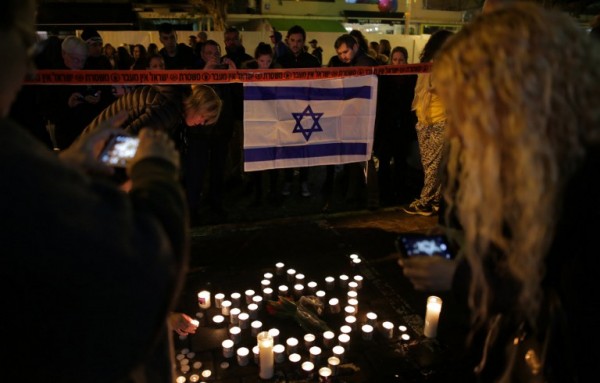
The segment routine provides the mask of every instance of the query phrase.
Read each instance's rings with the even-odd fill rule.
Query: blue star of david
[[[320,125],[319,120],[324,113],[314,113],[310,105],[308,105],[303,112],[299,113],[291,113],[296,122],[293,133],[302,133],[306,141],[310,141],[309,140],[313,132],[322,132],[323,130]],[[302,119],[306,116],[312,118],[313,123],[310,129],[305,129],[301,123]]]

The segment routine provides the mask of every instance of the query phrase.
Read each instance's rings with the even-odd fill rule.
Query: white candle
[[[222,324],[224,322],[225,318],[221,315],[215,315],[213,318],[213,322],[218,325]]]
[[[358,292],[354,290],[351,290],[347,292],[347,294],[348,300],[352,299],[356,299],[358,296]]]
[[[257,320],[251,323],[251,332],[253,336],[257,336],[260,331],[262,328],[262,322],[261,322]]]
[[[252,349],[254,359],[254,363],[258,365],[259,363],[259,349],[258,344],[256,347],[255,345]]]
[[[286,340],[286,350],[288,354],[292,354],[296,352],[297,351],[297,347],[299,343],[298,339],[293,337],[291,337]]]
[[[233,356],[234,348],[234,343],[231,339],[227,339],[223,341],[222,340],[222,344],[223,356],[226,358],[230,358]]]
[[[337,373],[337,369],[341,362],[339,358],[335,356],[333,356],[328,358],[328,366],[331,370],[332,371],[332,375],[336,375]]]
[[[301,358],[301,356],[300,355],[296,353],[293,353],[289,355],[288,360],[295,365],[296,363],[300,362]]]
[[[366,324],[362,326],[362,336],[363,340],[370,340],[372,339],[373,331],[373,326],[369,325],[370,324]]]
[[[304,287],[302,284],[295,284],[294,287],[294,293],[296,297],[300,297],[303,295]]]
[[[248,348],[244,347],[240,347],[237,351],[237,359],[238,365],[242,366],[246,366],[248,364],[249,360],[249,352]]]
[[[392,339],[393,338],[394,326],[392,322],[386,321],[382,323],[382,328],[384,336],[388,339]]]
[[[247,329],[248,327],[249,318],[249,314],[244,312],[243,312],[238,315],[238,326],[242,329]]]
[[[326,382],[332,374],[332,370],[328,367],[323,367],[319,369],[319,376],[325,380]]]
[[[303,284],[305,279],[305,275],[300,273],[297,273],[295,276],[295,280],[297,284]]]
[[[340,334],[338,337],[338,341],[340,346],[345,349],[349,349],[350,337],[348,334]],[[334,347],[333,349],[334,355],[336,352],[336,347]]]
[[[287,272],[287,281],[291,283],[294,282],[295,278],[296,270],[294,269],[288,269]]]
[[[358,310],[358,306],[359,302],[358,300],[354,298],[350,298],[349,300],[348,298],[348,305],[354,307],[357,312]]]
[[[207,369],[208,370],[203,370],[201,374],[203,378],[207,379],[208,378],[212,375],[212,371]]]
[[[276,344],[273,348],[275,362],[277,363],[281,363],[285,361],[285,346],[281,344]]]
[[[245,291],[245,294],[246,304],[248,304],[252,303],[252,298],[254,297],[255,293],[255,291],[251,289],[249,289]]]
[[[190,368],[189,365],[182,365],[180,369],[182,373],[186,373],[189,372]]]
[[[240,342],[241,338],[241,328],[237,327],[238,326],[234,326],[229,329],[229,331],[230,339],[235,343],[233,344],[237,344]]]
[[[339,345],[340,346],[335,346],[332,350],[333,356],[337,358],[340,362],[343,361],[344,357],[345,350],[347,349],[347,346],[343,346]],[[348,340],[347,344],[349,342],[349,338]]]
[[[326,290],[333,290],[335,286],[335,278],[331,276],[329,276],[325,278],[326,288]]]
[[[285,285],[281,285],[278,287],[279,295],[283,296],[287,296],[289,292],[289,288]]]
[[[176,383],[185,383],[186,381],[186,380],[185,376],[178,376],[176,379]]]
[[[258,309],[258,305],[254,303],[252,303],[247,306],[247,307],[250,319],[254,320],[255,318],[256,320]]]
[[[340,275],[338,279],[339,279],[339,283],[341,288],[346,288],[347,286],[348,280],[349,282],[349,278],[347,275],[343,274],[341,275]]]
[[[424,335],[428,338],[435,338],[437,334],[437,330],[442,304],[442,300],[438,297],[434,296],[430,296],[427,300],[427,306],[425,318]]]
[[[263,289],[270,286],[271,282],[269,279],[263,279],[261,282],[261,286]]]
[[[358,283],[355,281],[350,281],[348,284],[348,288],[351,290],[355,291],[358,290]]]
[[[353,279],[357,284],[357,288],[360,289],[362,288],[362,286],[364,278],[360,275],[355,275],[353,278]]]
[[[366,314],[366,319],[367,319],[366,323],[372,326],[375,326],[378,318],[377,314],[373,312],[370,312]]]
[[[316,282],[312,281],[309,281],[307,285],[308,291],[312,294],[314,294],[318,285]]]
[[[228,300],[224,300],[221,304],[221,314],[224,316],[228,316],[230,312],[230,310],[232,306],[232,302]]]
[[[335,334],[331,331],[325,331],[323,334],[323,343],[324,347],[329,348],[330,348],[333,346],[333,342],[335,338]]]
[[[272,298],[273,290],[272,288],[268,287],[264,289],[263,290],[263,298],[266,299],[270,299]]]
[[[260,368],[259,377],[262,379],[272,379],[274,372],[274,360],[273,345],[274,347],[273,339],[268,331],[264,331],[257,334],[257,339],[259,350],[259,362]]]
[[[398,327],[399,331],[403,333],[407,331],[407,327],[403,325],[401,325]]]
[[[349,257],[351,260],[359,258],[359,255],[354,253],[355,254],[350,254]]]
[[[279,338],[280,332],[278,329],[274,328],[270,329],[268,331],[270,335],[273,339],[274,344],[275,343],[279,343]]]
[[[230,323],[233,325],[238,325],[239,323],[239,315],[241,312],[242,311],[238,308],[234,308],[230,310]]]
[[[263,298],[262,296],[256,295],[252,297],[252,302],[257,305],[257,306],[260,310],[261,305],[262,307]]]
[[[309,349],[310,361],[314,364],[316,365],[319,364],[320,358],[322,351],[320,347],[314,346]]]
[[[232,307],[240,307],[241,294],[239,292],[235,292],[231,294],[231,299]]]
[[[269,272],[265,273],[264,272],[263,278],[269,280],[273,278],[273,274]]]
[[[360,265],[362,261],[361,260],[361,259],[357,257],[357,258],[352,259],[351,263],[353,267],[354,265],[355,267]]]
[[[356,317],[352,315],[349,315],[345,317],[345,321],[347,325],[351,327],[352,331],[356,329],[356,325],[357,319]]]
[[[331,298],[328,303],[329,303],[330,312],[334,314],[340,313],[341,309],[338,298]]]
[[[313,373],[314,369],[314,365],[312,362],[308,361],[302,363],[302,369],[305,373],[308,378],[312,378]]]
[[[284,270],[285,264],[281,262],[277,262],[275,266],[276,266],[276,274],[278,275],[282,275]]]
[[[326,295],[325,291],[321,290],[320,290],[315,293],[315,294],[318,298],[323,299],[324,299]]]
[[[311,334],[307,334],[305,335],[304,336],[305,348],[308,349],[313,346],[314,342],[316,338],[315,335]]]
[[[185,358],[181,360],[180,363],[183,367],[183,365],[188,365],[189,363],[189,359]]]
[[[356,309],[352,306],[346,306],[344,309],[345,312],[347,316],[352,316],[356,314]]]
[[[401,340],[403,343],[407,343],[410,339],[410,336],[407,334],[402,334],[401,336]]]
[[[347,334],[351,333],[352,329],[349,325],[344,325],[340,327],[340,333]]]
[[[221,304],[224,299],[225,299],[225,295],[222,293],[219,293],[215,294],[215,307],[217,308],[221,308]]]
[[[199,369],[202,367],[202,362],[198,361],[197,361],[195,362],[194,362],[192,366],[193,368],[198,370]]]
[[[207,309],[211,307],[211,296],[209,291],[204,290],[202,291],[201,291],[197,294],[199,307],[203,309]]]
[[[194,383],[199,382],[200,376],[196,374],[192,374],[189,379],[190,381],[190,382]]]

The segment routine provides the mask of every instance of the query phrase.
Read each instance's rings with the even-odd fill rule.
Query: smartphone
[[[139,138],[123,134],[119,134],[111,137],[102,151],[99,158],[102,162],[110,166],[121,168],[125,168],[128,162],[135,156],[139,143]]]
[[[441,235],[408,234],[402,234],[396,240],[396,247],[398,251],[403,257],[424,256],[440,256],[446,259],[453,259],[454,257],[447,240],[445,236]]]

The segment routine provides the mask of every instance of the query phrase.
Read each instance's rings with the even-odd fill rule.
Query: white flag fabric
[[[253,171],[269,169],[339,164],[364,161],[370,158],[372,149],[377,97],[377,75],[369,75],[339,79],[244,83],[244,171]]]

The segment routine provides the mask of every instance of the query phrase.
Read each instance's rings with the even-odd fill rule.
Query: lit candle
[[[374,327],[376,325],[377,319],[378,317],[376,313],[372,312],[368,312],[366,315],[366,324],[368,324]]]
[[[253,303],[252,303],[248,305],[247,308],[249,315],[250,319],[254,320],[255,319],[257,318],[258,306],[257,304]]]
[[[199,307],[203,309],[207,309],[211,307],[211,299],[210,292],[205,290],[201,291],[197,294]]]
[[[245,366],[248,364],[249,360],[249,352],[248,348],[244,347],[240,347],[237,351],[237,361],[239,366]]]
[[[392,322],[386,321],[382,323],[382,328],[384,336],[388,339],[392,339],[393,338],[394,326]]]
[[[207,369],[208,370],[203,370],[201,374],[203,378],[208,379],[212,375],[212,371]]]
[[[427,306],[425,319],[424,334],[427,338],[435,338],[437,334],[437,330],[442,304],[442,300],[438,297],[434,296],[430,296],[427,300]]]
[[[398,328],[401,333],[403,333],[407,331],[407,327],[403,325],[400,325]]]
[[[326,295],[325,291],[321,290],[320,290],[315,293],[315,294],[318,298],[323,299],[324,299]]]
[[[280,332],[278,329],[274,328],[268,330],[269,333],[272,338],[274,343],[279,343],[279,338]]]
[[[276,363],[280,363],[284,362],[285,358],[285,346],[281,344],[276,344],[273,348],[274,358]]]
[[[222,324],[224,322],[225,318],[221,315],[215,315],[213,318],[213,322],[218,325]]]
[[[255,293],[255,291],[251,289],[249,289],[245,291],[245,296],[246,304],[248,304],[252,303],[252,298],[254,297]]]
[[[241,294],[239,292],[235,292],[231,294],[231,299],[232,307],[240,307]]]
[[[185,383],[186,381],[186,380],[185,376],[178,376],[176,379],[176,383]]]
[[[339,346],[346,350],[349,349],[350,341],[350,336],[347,334],[340,334],[338,337]],[[336,354],[336,347],[333,348],[333,351],[334,355]],[[335,355],[338,356],[339,358],[339,355]]]
[[[351,290],[347,292],[347,294],[348,300],[352,299],[356,299],[358,296],[358,292],[354,290]]]
[[[304,274],[298,273],[295,276],[295,280],[297,284],[304,284],[305,276]]]
[[[323,343],[324,347],[329,348],[330,348],[334,345],[333,344],[335,338],[335,334],[331,331],[325,331],[323,334]]]
[[[231,339],[227,339],[223,341],[222,342],[222,346],[223,356],[226,358],[230,358],[233,356],[234,348],[234,343]]]
[[[273,274],[269,272],[265,273],[264,272],[263,278],[269,280],[273,278]]]
[[[358,304],[359,304],[358,300],[354,298],[350,298],[349,300],[348,298],[348,305],[354,307],[357,312],[358,310]]]
[[[329,303],[330,312],[334,314],[340,313],[341,309],[338,298],[331,298],[328,303]]]
[[[335,278],[331,276],[329,276],[325,278],[326,287],[327,288],[325,289],[330,291],[334,289],[335,285]]]
[[[180,361],[180,365],[188,365],[189,363],[189,359],[185,358]]]
[[[242,311],[238,308],[234,308],[230,310],[230,323],[233,325],[238,325],[239,323],[239,315],[241,312]]]
[[[252,297],[252,302],[257,305],[257,306],[260,310],[261,305],[262,307],[263,298],[262,296],[256,295]]]
[[[235,343],[233,344],[237,344],[240,342],[241,338],[241,328],[237,327],[238,326],[234,326],[229,329],[229,331],[230,339]]]
[[[402,334],[401,337],[401,341],[404,343],[408,343],[409,339],[410,341],[410,336],[407,334]]]
[[[328,382],[330,377],[332,376],[332,370],[328,367],[323,367],[319,369],[319,376],[321,381],[324,382]]]
[[[297,347],[299,343],[298,339],[293,337],[291,337],[286,340],[286,350],[288,354],[292,354],[296,352],[297,351]]]
[[[309,281],[307,285],[308,291],[312,294],[314,294],[318,285],[315,281]]]
[[[349,325],[344,325],[340,327],[340,333],[347,334],[351,333],[352,329]]]
[[[263,279],[261,282],[261,286],[263,289],[270,286],[271,282],[269,279]]]
[[[259,349],[258,344],[256,347],[255,345],[252,349],[254,361],[254,363],[258,365],[259,363]]]
[[[249,318],[249,314],[244,312],[243,312],[238,315],[238,326],[242,329],[247,329],[248,327]]]
[[[308,334],[304,335],[304,337],[305,348],[309,350],[311,346],[312,347],[316,338],[315,335],[311,334]]]
[[[360,289],[362,288],[362,286],[364,278],[360,275],[355,275],[353,278],[353,279],[357,284],[357,288]]]
[[[299,361],[300,363],[301,357],[300,355],[296,353],[293,353],[289,355],[288,359],[292,364],[296,366]]]
[[[264,331],[257,334],[257,339],[259,350],[259,362],[260,368],[259,377],[262,379],[272,379],[274,372],[274,362],[273,345],[274,347],[273,339],[268,331]]]
[[[358,267],[361,263],[362,262],[360,258],[357,257],[357,258],[352,259],[351,263],[353,267]]]
[[[202,362],[198,361],[197,361],[193,363],[192,367],[197,370],[199,370],[202,366]]]
[[[322,351],[320,347],[314,346],[309,349],[310,360],[313,364],[318,365],[320,360],[320,358]]]
[[[293,283],[295,279],[296,270],[294,269],[288,269],[287,272],[287,281],[291,283]]]
[[[285,285],[281,285],[278,287],[279,295],[283,296],[287,296],[289,292],[289,288]]]
[[[221,304],[224,299],[225,299],[225,295],[222,293],[219,293],[215,294],[215,307],[217,308],[221,308]]]
[[[347,286],[348,280],[349,282],[349,278],[347,275],[343,274],[341,275],[340,275],[338,279],[339,279],[339,283],[341,288],[346,288]]]
[[[331,370],[332,371],[332,375],[336,375],[337,373],[338,366],[339,366],[341,362],[339,358],[335,356],[333,356],[328,358],[328,366]]]
[[[261,330],[262,328],[262,322],[261,322],[257,320],[251,323],[251,334],[256,337]]]
[[[349,257],[352,261],[353,260],[359,258],[359,255],[357,254],[350,254]]]
[[[200,376],[197,374],[192,374],[189,378],[190,382],[197,383],[195,382],[199,382]]]
[[[369,325],[370,324],[366,324],[362,326],[362,336],[363,340],[372,340],[373,330],[373,326]]]
[[[352,330],[355,330],[357,325],[357,319],[356,317],[352,315],[349,315],[345,317],[345,321],[347,325],[351,327]]]
[[[295,284],[294,287],[294,293],[296,297],[300,297],[303,295],[304,287],[302,284]]]
[[[314,365],[312,362],[308,361],[302,363],[302,369],[304,372],[307,378],[310,379],[312,378],[314,370]]]
[[[345,346],[340,345],[336,346],[332,349],[333,356],[334,356],[339,359],[340,362],[344,360],[344,358],[345,350],[349,347]],[[344,343],[349,344],[349,336],[347,342]]]
[[[278,275],[282,275],[284,270],[285,264],[281,262],[277,262],[275,266],[276,266],[276,274]]]
[[[190,368],[190,366],[188,365],[182,365],[180,369],[183,374],[184,372],[184,374],[189,372]]]
[[[355,291],[358,290],[358,283],[355,281],[350,281],[348,284],[348,288],[351,290]]]
[[[266,299],[270,299],[272,298],[273,290],[272,288],[268,287],[264,289],[263,290],[263,298]]]
[[[355,315],[356,311],[356,309],[352,306],[349,305],[344,308],[344,310],[347,316],[350,315]]]
[[[230,312],[230,310],[232,306],[232,302],[228,300],[225,300],[221,302],[221,314],[224,316],[228,316]]]

